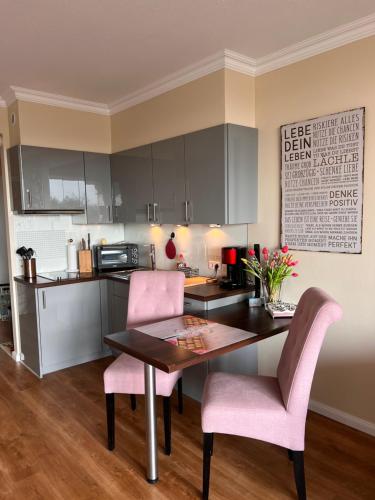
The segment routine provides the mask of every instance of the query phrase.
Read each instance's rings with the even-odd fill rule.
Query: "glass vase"
[[[270,283],[266,280],[263,280],[262,283],[264,301],[265,305],[268,303],[274,303],[280,301],[281,284]]]

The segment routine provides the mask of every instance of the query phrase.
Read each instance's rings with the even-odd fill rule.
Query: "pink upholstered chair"
[[[183,315],[184,289],[184,273],[175,271],[138,271],[133,273],[130,282],[127,322],[127,329],[135,329],[143,325]],[[128,355],[123,353],[104,371],[104,385],[106,396],[108,441],[108,448],[113,451],[115,443],[115,422],[114,397],[115,393],[127,394],[131,396],[131,409],[136,410],[136,394],[145,394],[144,379],[144,363]],[[156,394],[163,396],[165,443],[165,452],[168,456],[171,452],[171,429],[170,396],[177,381],[178,383],[178,406],[180,414],[183,410],[182,389],[182,372],[180,371],[169,374],[156,369]]]
[[[246,376],[216,372],[209,374],[205,384],[202,405],[202,425],[204,436],[203,467],[203,498],[208,498],[209,488],[210,463],[213,447],[213,433],[232,434],[257,439],[288,448],[289,459],[293,460],[296,485],[299,500],[306,499],[304,464],[305,424],[311,386],[318,357],[327,328],[334,322],[340,319],[342,312],[340,306],[319,288],[310,288],[302,295],[290,327],[288,336],[284,345],[277,371],[277,377],[259,376]]]

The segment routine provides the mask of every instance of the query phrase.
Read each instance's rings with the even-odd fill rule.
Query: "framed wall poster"
[[[320,251],[346,253],[362,253],[362,226],[365,110],[364,107],[281,126],[281,244],[287,244],[292,250]]]

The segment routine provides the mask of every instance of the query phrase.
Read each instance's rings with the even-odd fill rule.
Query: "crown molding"
[[[345,45],[373,35],[375,35],[375,14],[370,15],[309,38],[301,42],[292,45],[263,57],[256,59],[256,76],[266,73],[325,52]]]
[[[214,54],[167,76],[141,89],[109,104],[110,113],[114,114],[158,96],[183,85],[222,69],[231,69],[248,75],[255,76],[256,66],[255,67],[256,60],[233,51],[226,49]]]
[[[375,14],[372,14],[307,39],[265,56],[257,59],[251,58],[231,50],[225,49],[188,66],[108,104],[84,100],[13,86],[0,93],[0,107],[6,107],[16,100],[25,101],[89,112],[104,115],[112,115],[175,89],[183,85],[222,69],[230,69],[251,76],[255,77],[325,52],[370,36],[375,35]]]
[[[5,99],[8,105],[16,100],[42,104],[52,106],[83,111],[104,115],[109,115],[110,113],[107,105],[103,103],[79,99],[56,94],[33,90],[15,86],[10,87],[9,97]]]
[[[5,107],[7,107],[11,105],[16,99],[16,98],[13,91],[12,91],[11,87],[9,87],[4,89],[0,92],[0,93],[2,101],[5,103]]]
[[[110,113],[114,114],[129,108],[143,102],[158,96],[183,85],[210,74],[218,70],[223,69],[224,65],[224,50],[203,59],[198,62],[185,67],[181,70],[175,72],[119,99],[109,104]]]
[[[252,58],[231,50],[225,49],[224,52],[224,61],[223,68],[233,70],[244,74],[250,76],[256,76],[257,63],[256,59]]]

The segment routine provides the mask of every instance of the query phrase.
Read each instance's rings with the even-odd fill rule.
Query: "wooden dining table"
[[[193,316],[187,315],[146,325],[136,329],[123,331],[105,336],[104,342],[114,348],[138,359],[144,363],[146,424],[146,445],[147,467],[146,480],[151,483],[157,483],[158,477],[156,398],[155,367],[169,374],[170,373],[190,367],[244,347],[288,330],[292,318],[283,318],[273,319],[263,307],[255,307],[251,308],[245,303],[240,303],[208,311],[203,311]],[[188,349],[186,345],[186,338],[189,344],[195,343],[194,350]]]

